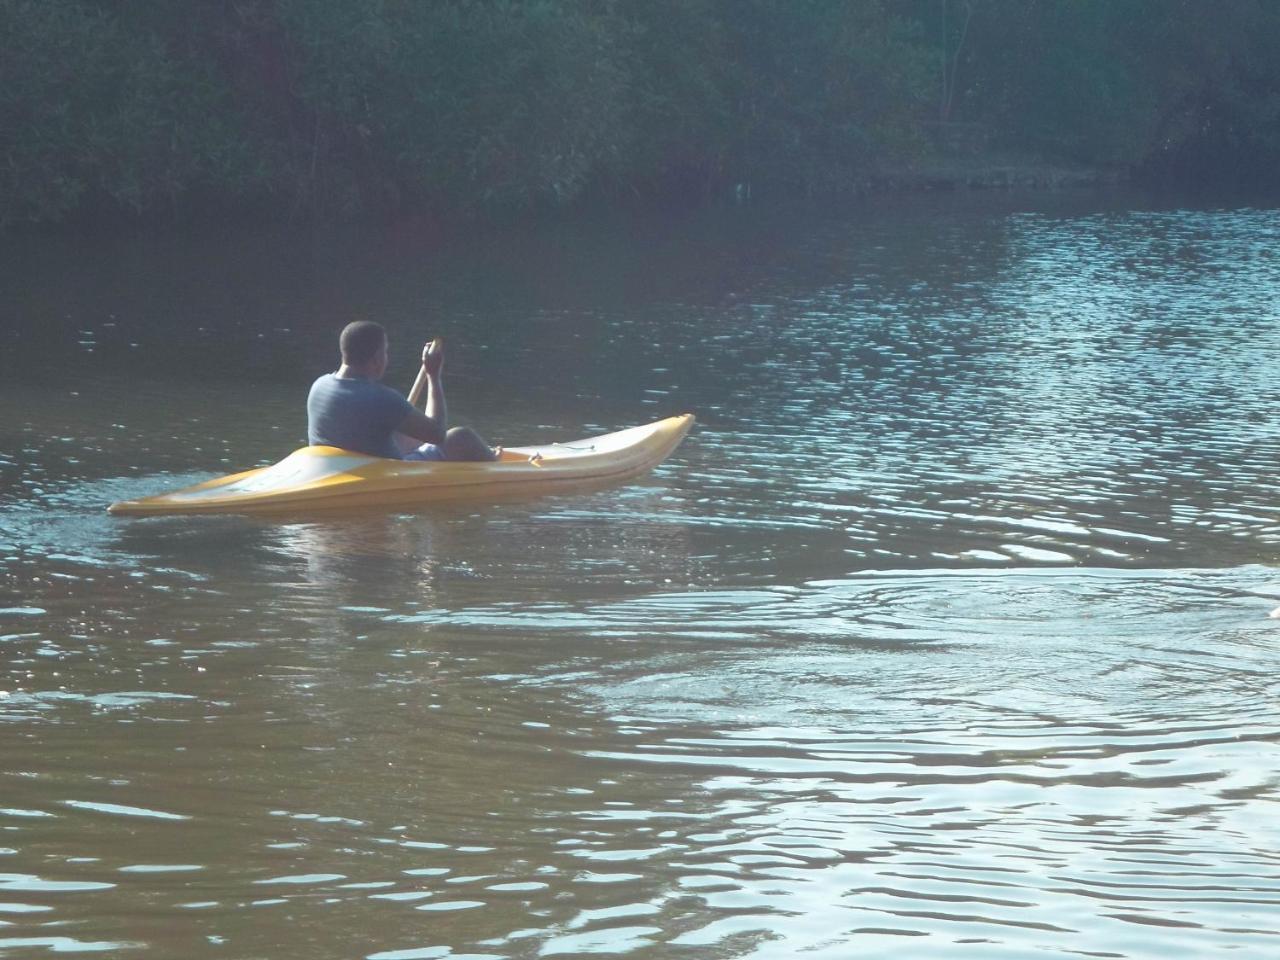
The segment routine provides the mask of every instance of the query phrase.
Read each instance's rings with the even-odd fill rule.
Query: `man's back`
[[[395,459],[402,456],[393,439],[393,432],[406,416],[415,412],[410,402],[386,386],[365,378],[353,377],[339,377],[332,373],[319,377],[313,384],[308,397],[308,442],[313,445],[329,445],[370,455]]]

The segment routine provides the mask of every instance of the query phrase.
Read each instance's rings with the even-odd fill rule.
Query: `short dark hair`
[[[360,320],[349,323],[342,331],[340,337],[340,349],[344,363],[362,365],[370,361],[386,341],[386,332],[381,325],[372,321]]]

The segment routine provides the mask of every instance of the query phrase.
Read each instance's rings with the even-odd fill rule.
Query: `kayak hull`
[[[630,429],[563,444],[508,448],[498,462],[429,462],[390,460],[325,446],[302,447],[275,464],[222,477],[189,487],[142,499],[116,502],[107,507],[111,514],[126,516],[239,513],[280,514],[407,507],[446,502],[492,502],[609,486],[645,474],[672,453],[692,427],[694,416],[685,414]]]

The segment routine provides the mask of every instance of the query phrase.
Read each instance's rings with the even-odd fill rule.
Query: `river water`
[[[0,953],[216,958],[851,957],[1272,957],[1280,953],[1280,620],[1280,515],[1275,478],[1280,442],[1280,210],[1067,194],[934,198],[790,215],[752,209],[698,218],[545,227],[451,243],[428,224],[369,235],[97,236],[6,240],[0,266]],[[354,316],[382,320],[392,332],[390,383],[407,388],[422,340],[444,333],[451,412],[499,444],[569,439],[691,410],[700,420],[686,443],[650,477],[622,488],[523,503],[288,522],[235,518],[113,519],[104,505],[276,459],[305,439],[302,401],[309,380],[335,365],[335,331]]]

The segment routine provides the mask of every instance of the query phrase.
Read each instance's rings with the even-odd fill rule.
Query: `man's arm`
[[[419,441],[439,444],[443,442],[446,431],[434,420],[415,410],[405,416],[395,428],[396,432],[400,433]]]
[[[419,414],[416,409],[397,426],[397,431],[419,440],[432,443],[442,443],[447,429],[447,409],[445,401],[442,376],[443,364],[443,342],[438,338],[423,346],[422,364],[408,397],[409,403],[416,408],[425,390],[427,396],[424,414]]]

